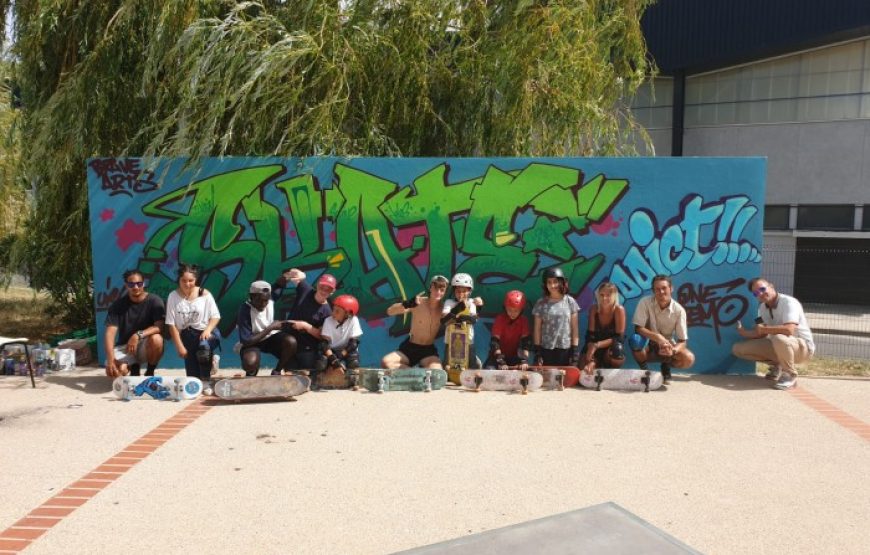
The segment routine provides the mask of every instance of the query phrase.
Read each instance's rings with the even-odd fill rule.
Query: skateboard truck
[[[480,372],[476,372],[474,377],[474,381],[475,387],[473,391],[478,392],[480,391],[480,388],[483,382],[483,378]]]
[[[381,394],[384,393],[387,379],[383,371],[378,371],[378,389],[377,393]]]
[[[595,390],[600,392],[601,387],[601,383],[602,383],[604,379],[602,374],[600,370],[596,370],[595,380],[596,386]]]
[[[525,395],[528,393],[528,389],[529,379],[527,373],[523,372],[522,377],[520,379],[520,384],[522,387],[522,394]]]
[[[649,392],[649,388],[651,372],[648,370],[646,370],[643,377],[641,377],[641,383],[643,383],[645,387],[644,390],[645,394]]]
[[[556,389],[559,391],[563,391],[564,389],[564,384],[565,370],[563,369],[558,369]]]
[[[427,369],[425,373],[424,380],[424,392],[432,392],[432,371]]]

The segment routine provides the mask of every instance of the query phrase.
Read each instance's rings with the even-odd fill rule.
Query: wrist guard
[[[414,307],[418,306],[417,300],[416,297],[405,300],[401,302],[402,306],[406,309],[414,308]]]
[[[450,314],[454,315],[455,316],[457,315],[466,309],[466,305],[465,302],[459,302],[450,310]]]

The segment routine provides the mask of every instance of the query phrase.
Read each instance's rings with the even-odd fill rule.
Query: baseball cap
[[[252,282],[249,289],[249,293],[260,293],[271,294],[271,286],[268,282],[261,280]]]

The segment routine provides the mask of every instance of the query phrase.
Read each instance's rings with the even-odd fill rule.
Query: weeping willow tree
[[[627,108],[627,100],[652,71],[638,20],[652,0],[310,0],[243,2],[224,0],[105,0],[100,2],[19,0],[0,0],[0,9],[14,13],[16,78],[22,92],[22,129],[28,140],[21,145],[19,171],[35,189],[35,202],[6,262],[8,267],[27,259],[33,285],[48,290],[70,320],[80,323],[92,319],[89,280],[91,274],[85,160],[92,156],[150,155],[199,157],[228,155],[463,156],[633,155],[638,135],[649,143]]]

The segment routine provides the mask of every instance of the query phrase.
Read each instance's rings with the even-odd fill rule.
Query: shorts
[[[289,334],[281,331],[273,334],[256,344],[240,348],[240,354],[243,354],[247,351],[256,350],[270,354],[280,359],[281,355],[281,349],[284,338]]]
[[[117,364],[125,364],[129,365],[137,363],[141,364],[147,364],[146,347],[145,348],[147,341],[141,340],[138,343],[135,355],[129,354],[126,349],[126,344],[120,345],[116,345],[113,350],[115,360]]]
[[[436,347],[433,345],[420,345],[412,342],[408,339],[401,344],[397,350],[408,358],[409,361],[408,366],[417,366],[419,362],[428,357],[438,357],[438,353]]]

